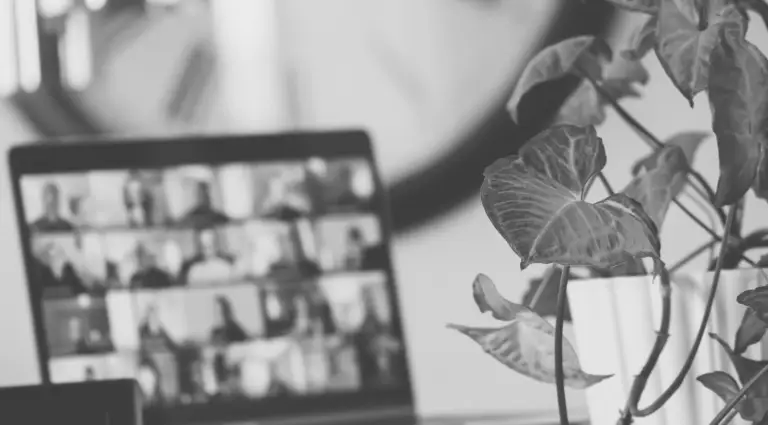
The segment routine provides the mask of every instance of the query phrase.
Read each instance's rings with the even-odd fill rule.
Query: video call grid
[[[220,260],[225,258],[228,247],[238,246],[237,241],[248,240],[247,235],[260,235],[269,234],[273,236],[272,241],[279,242],[261,246],[279,247],[271,252],[278,251],[282,241],[284,246],[294,244],[294,249],[288,249],[293,255],[286,255],[287,259],[294,264],[286,269],[301,269],[302,261],[312,263],[310,259],[321,260],[322,267],[315,266],[317,273],[348,269],[353,270],[372,269],[371,265],[365,266],[365,261],[360,261],[361,255],[357,255],[357,264],[350,267],[350,262],[342,262],[341,268],[338,261],[327,261],[328,257],[333,259],[333,255],[318,255],[318,251],[322,253],[333,253],[334,249],[338,251],[350,247],[338,246],[334,247],[334,239],[336,245],[344,239],[339,239],[340,235],[348,237],[346,242],[358,243],[357,252],[371,248],[365,246],[362,229],[367,228],[369,243],[375,247],[381,241],[380,226],[375,216],[361,217],[369,225],[352,226],[347,233],[343,231],[344,224],[355,223],[355,214],[349,214],[349,206],[353,206],[352,210],[363,210],[373,194],[372,181],[365,183],[366,178],[356,179],[364,183],[353,183],[354,175],[370,176],[369,171],[359,167],[361,162],[357,162],[358,170],[363,169],[355,174],[354,167],[341,165],[336,172],[328,172],[333,168],[325,164],[310,161],[303,169],[303,180],[297,185],[295,176],[302,176],[301,168],[286,168],[285,164],[280,165],[267,173],[272,175],[271,182],[267,184],[266,195],[274,197],[275,192],[279,192],[286,202],[262,202],[261,218],[257,220],[250,219],[247,215],[248,208],[243,206],[251,202],[229,203],[223,202],[222,199],[226,199],[227,188],[233,188],[232,182],[243,181],[243,177],[253,177],[255,171],[264,171],[270,168],[261,164],[256,166],[232,165],[219,167],[216,174],[217,179],[206,178],[200,167],[183,167],[168,171],[160,171],[154,170],[150,172],[139,171],[127,172],[123,175],[123,223],[114,218],[121,216],[114,213],[119,209],[113,208],[111,214],[93,214],[94,210],[107,209],[104,202],[92,202],[90,208],[82,208],[84,203],[88,207],[90,198],[98,191],[83,190],[83,176],[71,175],[64,176],[71,182],[80,181],[79,189],[71,192],[80,193],[75,203],[69,196],[69,221],[66,213],[62,215],[61,206],[61,187],[64,180],[59,176],[36,176],[37,181],[23,180],[22,185],[26,201],[34,191],[31,187],[36,183],[43,189],[39,191],[41,195],[41,212],[37,220],[34,219],[34,208],[26,208],[33,236],[33,247],[39,250],[39,245],[50,246],[50,239],[65,239],[69,237],[75,251],[82,250],[83,246],[90,246],[92,249],[84,249],[90,253],[90,263],[95,264],[94,258],[100,258],[106,260],[116,250],[103,247],[116,246],[122,246],[124,251],[127,246],[133,246],[135,256],[134,275],[146,269],[148,263],[151,268],[162,271],[164,265],[169,270],[173,271],[172,263],[179,267],[178,258],[184,258],[183,252],[179,256],[180,247],[194,247],[198,251],[196,255],[200,256],[200,251],[209,251],[208,255],[219,256]],[[177,285],[190,285],[189,268],[182,274],[180,269],[174,282],[174,278],[159,278],[149,279],[150,274],[144,273],[143,279],[138,279],[133,277],[126,279],[127,275],[124,271],[121,279],[116,271],[122,263],[118,257],[117,261],[105,261],[104,273],[101,277],[101,283],[106,289],[110,279],[118,283],[111,288],[126,288],[135,290],[142,287],[163,287],[168,288]],[[112,362],[116,364],[106,369],[120,370],[122,365],[122,369],[128,375],[132,374],[140,378],[142,374],[140,370],[131,370],[130,364],[139,369],[142,362],[146,363],[147,350],[139,349],[137,353],[135,345],[132,352],[131,347],[99,362],[80,368],[84,375],[81,379],[94,378],[97,373],[96,369],[102,369]],[[171,179],[183,176],[181,180],[186,182],[187,187],[191,187],[191,197],[193,201],[187,203],[187,213],[182,215],[167,212],[172,210],[173,202],[164,203],[154,201],[162,198],[163,193],[158,192],[157,188],[167,188],[168,175]],[[201,273],[202,276],[215,277],[211,279],[192,279],[200,289],[204,289],[206,284],[213,284],[217,281],[219,285],[252,278],[260,273],[255,272],[253,261],[248,268],[247,266],[240,268],[241,274],[237,276],[233,273],[229,274],[227,279],[216,278],[216,273],[211,274],[212,270],[221,272],[221,268],[212,267],[207,273]],[[103,310],[104,320],[101,321],[107,325],[106,333],[109,334],[109,322],[119,322],[124,326],[128,323],[137,323],[130,320],[109,320],[109,309],[105,307],[109,298],[119,294],[106,293],[102,307],[87,306],[93,311]],[[168,254],[174,252],[174,249],[165,249],[164,256],[158,256],[166,260],[158,263],[155,259],[158,255],[152,252],[152,243],[146,243],[147,239],[166,242],[164,248],[176,246],[176,256]],[[232,311],[231,298],[224,295],[218,294],[206,304],[210,305],[217,305],[220,313],[225,310]],[[89,293],[94,293],[93,287],[82,290],[76,290],[69,294],[70,297],[77,296],[76,300],[70,298],[69,303],[84,303],[89,297],[82,294]],[[93,181],[99,181],[99,184],[103,184],[107,173],[113,177],[120,174],[119,172],[99,172],[84,176],[89,183]],[[302,218],[320,212],[335,211],[335,215],[316,220],[308,226],[306,220]],[[204,369],[208,371],[208,391],[202,392],[210,395],[212,386],[209,382],[214,382],[222,389],[221,376],[223,372],[213,373],[218,376],[213,381],[210,377],[210,368]],[[67,300],[54,300],[62,294],[57,295],[46,301],[46,314],[54,311],[53,305],[58,302]],[[57,374],[52,371],[61,369],[61,362],[71,361],[74,359],[57,359],[51,361],[52,376]],[[230,341],[230,347],[225,352],[229,352],[238,347],[235,351],[244,351],[242,336],[239,341],[234,342]],[[217,362],[221,363],[220,358],[222,351],[220,346],[214,354],[213,358],[203,364],[213,365]],[[318,177],[327,175],[337,176],[325,180],[326,186],[337,187],[333,190],[327,191],[323,189],[323,179]],[[265,256],[252,255],[251,257],[260,258],[261,269],[263,277],[269,277],[269,273],[264,274]],[[164,379],[163,383],[176,382],[178,388],[184,380],[178,375],[175,379]],[[82,330],[73,330],[78,327],[70,323],[69,335],[82,333]],[[323,201],[332,203],[332,198],[337,200],[336,208],[323,205]],[[311,376],[311,373],[298,373],[294,371],[288,376]],[[122,240],[119,236],[111,244],[106,242],[121,232],[123,232]],[[141,311],[135,305],[130,310],[124,307],[128,304],[123,303],[123,311]],[[131,304],[139,303],[140,294],[135,294]],[[197,399],[194,394],[189,395],[187,390],[183,395],[188,399]],[[240,380],[240,393],[248,393],[246,389],[241,387],[244,380]],[[242,243],[239,248],[228,252],[238,252],[243,255]],[[251,297],[233,297],[239,299],[246,299],[257,300],[258,296]],[[56,344],[51,344],[49,348],[54,355]],[[126,243],[131,238],[131,232],[136,244]],[[49,317],[53,317],[56,322],[60,324],[55,314],[48,314]],[[99,280],[98,276],[91,276],[92,283]],[[154,285],[145,285],[140,282],[153,281]],[[305,391],[310,391],[309,385],[305,383],[303,387]],[[373,268],[384,267],[384,264],[374,264]],[[268,303],[259,307],[268,311]],[[383,302],[385,312],[389,310],[388,304]],[[339,175],[346,176],[347,181],[338,178]],[[156,238],[147,238],[147,234],[154,234]],[[377,298],[381,300],[386,298],[386,293]],[[99,333],[98,329],[90,329],[89,332]],[[323,220],[328,224],[323,232]],[[36,251],[36,258],[41,258],[40,252]],[[221,185],[222,181],[228,179],[229,183]],[[174,392],[166,388],[162,393]],[[261,252],[270,252],[269,249],[260,249]],[[303,386],[294,382],[294,388]],[[322,242],[318,245],[311,242],[317,242],[318,238]],[[101,245],[101,249],[93,249],[93,247]],[[346,183],[346,189],[338,190],[338,186],[344,188]],[[314,245],[312,250],[306,248],[310,245]],[[166,372],[175,368],[168,366]],[[310,191],[316,196],[307,196]],[[336,350],[338,355],[345,350]],[[234,256],[230,256],[230,264],[235,264],[231,260]],[[159,311],[159,309],[150,309],[146,311]],[[258,309],[244,309],[253,312]],[[210,357],[211,350],[207,350],[208,357]],[[190,174],[199,178],[189,178]],[[239,194],[249,193],[247,186],[246,191]],[[169,257],[177,259],[169,262]],[[140,361],[136,362],[136,356],[140,357]],[[216,209],[218,204],[222,206],[219,210]],[[226,346],[226,343],[213,345]],[[251,388],[249,392],[254,393],[255,389]],[[295,171],[285,173],[286,169]],[[244,289],[250,285],[241,285]],[[309,372],[318,368],[309,368]],[[126,229],[131,229],[127,236]],[[172,357],[179,357],[176,352]],[[271,228],[273,232],[264,231]],[[199,382],[206,381],[200,377]],[[336,194],[328,197],[328,193]],[[272,205],[269,209],[264,205]],[[93,242],[101,240],[101,244]],[[173,241],[172,245],[168,245],[169,241]],[[165,284],[157,284],[157,282],[165,282]],[[251,283],[250,288],[256,289]],[[297,250],[295,246],[303,247]],[[220,316],[227,317],[222,312]],[[384,327],[389,327],[386,321]],[[116,347],[110,346],[111,351]],[[307,178],[307,176],[314,176],[314,178]],[[219,182],[219,186],[212,183]],[[94,204],[100,206],[95,209]],[[260,210],[255,206],[253,210]],[[91,304],[98,304],[97,300]],[[169,217],[178,217],[170,220]],[[197,350],[205,353],[206,350]],[[165,292],[172,291],[167,288]],[[275,184],[274,180],[281,183]],[[130,266],[123,269],[129,270]],[[180,304],[186,305],[187,301]],[[256,350],[262,351],[263,347]],[[160,390],[153,393],[159,394]],[[303,197],[301,189],[304,189]],[[317,196],[319,192],[323,196]],[[143,270],[141,264],[145,264]],[[308,275],[312,275],[311,269]],[[96,318],[94,322],[100,322]],[[251,381],[256,382],[262,382],[258,380]],[[215,195],[218,190],[219,196]],[[179,203],[177,201],[177,212]],[[154,185],[147,182],[154,182]],[[287,184],[288,180],[292,184]],[[51,187],[56,187],[52,191]],[[303,343],[299,346],[307,345]],[[119,359],[123,359],[122,364]],[[241,330],[240,334],[245,333]],[[294,176],[289,178],[285,176]],[[254,181],[245,179],[245,181]],[[366,166],[365,162],[361,163]],[[112,256],[112,260],[116,257]],[[261,297],[265,299],[269,297]],[[113,344],[110,340],[109,344]]]

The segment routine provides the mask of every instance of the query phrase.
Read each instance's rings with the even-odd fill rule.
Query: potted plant
[[[602,393],[622,397],[618,406],[595,399],[589,408],[593,425],[608,423],[630,424],[636,418],[663,414],[675,424],[720,423],[737,415],[754,423],[768,423],[768,361],[744,357],[748,347],[760,341],[768,325],[768,287],[758,284],[768,260],[750,261],[745,252],[768,245],[768,230],[763,228],[743,236],[741,226],[745,195],[751,188],[758,198],[768,201],[768,58],[746,39],[749,9],[762,13],[768,23],[765,3],[748,0],[607,0],[621,8],[648,15],[628,47],[616,55],[603,41],[589,36],[574,37],[544,49],[529,62],[510,101],[510,113],[517,120],[517,109],[534,87],[569,76],[581,79],[578,88],[564,104],[551,127],[529,140],[514,156],[499,159],[486,168],[480,198],[489,219],[520,259],[521,270],[532,264],[552,265],[519,305],[503,298],[489,277],[479,274],[472,286],[477,308],[504,323],[495,329],[448,325],[476,341],[486,352],[510,368],[529,377],[556,385],[561,425],[568,423],[564,386],[593,391],[614,381],[627,381],[627,392],[620,385]],[[720,177],[714,190],[690,164],[697,145],[708,135],[688,132],[662,142],[619,105],[620,98],[640,95],[638,88],[649,79],[639,60],[653,50],[676,88],[692,106],[695,94],[707,92],[712,112],[712,128],[718,144]],[[656,150],[632,168],[633,180],[622,192],[615,192],[602,171],[608,158],[596,129],[609,105]],[[681,264],[667,265],[662,257],[659,235],[669,204],[675,204],[714,238],[703,247],[695,247]],[[576,350],[562,337],[569,296],[581,357],[623,345],[632,350],[614,349],[613,358],[635,354],[643,358],[636,369],[599,374],[584,372]],[[722,235],[677,200],[686,186],[708,204],[722,227]],[[672,327],[691,336],[679,368],[672,370],[662,361]],[[673,274],[683,262],[717,245],[719,253],[706,272],[687,278]],[[695,392],[678,390],[695,376],[700,390],[706,387],[724,401],[710,417],[696,416],[707,408]],[[713,345],[727,362],[696,362],[702,343]],[[702,308],[686,328],[673,323],[673,308],[690,310],[679,316],[689,317],[698,303]],[[594,202],[587,197],[596,179],[610,195]],[[632,310],[640,297],[651,300],[649,291],[659,292],[645,313]],[[739,322],[734,336],[707,332],[726,328],[728,316]],[[718,303],[718,287],[723,279],[738,281]],[[609,322],[635,314],[636,329]],[[605,317],[593,312],[612,308],[622,310]],[[620,330],[601,333],[601,321]],[[742,261],[753,268],[749,271],[734,270]],[[555,327],[542,317],[555,313]],[[623,297],[603,296],[623,290]],[[673,302],[673,293],[687,297]],[[706,293],[697,301],[703,284]],[[648,384],[655,378],[655,392]],[[712,324],[713,309],[718,320]],[[601,340],[587,337],[597,333]]]

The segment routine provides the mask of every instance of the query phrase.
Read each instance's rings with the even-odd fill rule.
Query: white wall
[[[465,337],[444,329],[445,322],[483,323],[470,295],[470,283],[477,272],[484,272],[496,280],[502,292],[512,299],[520,299],[527,281],[541,270],[533,267],[522,274],[518,268],[519,261],[493,229],[476,200],[428,227],[396,240],[394,251],[398,272],[419,408],[423,413],[532,411],[556,408],[554,387],[533,382],[505,369],[486,356]],[[381,97],[354,95],[355,88],[362,90],[368,83],[380,81],[375,67],[358,63],[346,81],[328,80],[330,85],[347,85],[341,97],[325,94],[320,74],[313,75],[311,100],[316,106],[305,113],[307,125],[320,127],[344,124],[359,124],[371,129],[389,178],[405,171],[396,164],[412,155],[423,161],[445,136],[438,130],[429,132],[408,117],[400,116],[397,108],[408,104],[400,99],[374,104],[366,99],[386,99],[386,91]],[[11,385],[38,382],[27,295],[22,274],[15,223],[9,197],[6,164],[4,160],[0,170],[0,224],[4,241],[0,245],[4,259],[0,297],[0,342],[0,384]],[[473,109],[450,113],[449,106],[462,107],[460,93],[467,93],[467,85],[483,83],[485,72],[497,72],[514,52],[505,51],[508,38],[486,51],[493,54],[466,63],[450,55],[458,37],[448,38],[450,20],[445,20],[447,27],[435,30],[431,43],[422,48],[436,56],[424,58],[425,75],[438,75],[441,70],[455,70],[461,65],[466,67],[465,72],[454,72],[453,77],[427,84],[433,102],[444,104],[446,109],[434,109],[438,121],[472,113]],[[707,99],[700,95],[694,109],[676,92],[653,57],[646,61],[652,76],[652,82],[645,91],[645,100],[624,102],[627,108],[662,138],[682,130],[707,130],[710,122]],[[606,172],[617,188],[629,182],[628,166],[649,150],[612,112],[599,131],[605,142],[609,161]],[[673,207],[665,225],[662,240],[664,257],[670,261],[680,258],[696,242],[704,242],[707,236]],[[0,142],[5,150],[11,142],[29,139],[30,134],[14,117],[5,104],[0,106]],[[716,180],[717,166],[714,138],[700,149],[695,166],[714,184]],[[747,228],[756,226],[768,212],[768,206],[751,201],[747,214]],[[501,23],[479,16],[474,24],[462,22],[477,29],[497,23],[496,31],[502,31]],[[576,392],[568,394],[571,405],[576,411],[584,406],[583,398]],[[768,48],[768,36],[760,30],[759,47]],[[333,67],[329,67],[324,74],[331,79]],[[442,33],[451,43],[440,44]],[[462,55],[473,51],[465,46]],[[694,264],[702,267],[703,259]]]

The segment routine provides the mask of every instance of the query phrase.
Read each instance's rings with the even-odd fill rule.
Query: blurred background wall
[[[39,17],[30,22],[19,4],[35,4],[30,0],[15,0],[16,9],[5,9],[17,27],[38,24],[40,49],[52,48],[59,74],[36,79],[47,96],[41,100],[19,88],[0,104],[0,143],[5,151],[12,144],[37,140],[66,125],[56,122],[57,112],[45,106],[63,89],[82,115],[78,125],[68,127],[69,135],[88,131],[136,136],[363,127],[373,138],[385,181],[391,185],[430,167],[458,144],[471,141],[471,129],[500,111],[523,61],[539,48],[564,2],[557,0],[257,0],[166,1],[151,5],[134,1],[116,2],[48,0],[38,2]],[[487,357],[466,338],[445,329],[445,322],[483,323],[470,296],[470,283],[478,271],[491,275],[510,299],[520,299],[530,279],[542,271],[534,266],[521,274],[518,260],[488,222],[475,196],[395,235],[394,253],[419,410],[424,413],[538,411],[555,409],[555,388],[522,378]],[[28,302],[9,187],[6,161],[0,164],[0,250],[3,260],[0,293],[0,385],[35,383],[39,380]],[[706,99],[700,97],[692,110],[671,86],[654,57],[645,59],[652,77],[643,102],[628,100],[624,105],[663,139],[681,130],[708,129],[710,120]],[[649,149],[611,112],[599,132],[605,141],[609,160],[606,172],[618,189],[629,182],[629,167]],[[685,255],[692,241],[705,242],[707,236],[673,207],[663,233],[663,255],[672,262]],[[714,184],[718,170],[713,138],[700,149],[695,166]],[[635,17],[615,16],[610,38],[617,44],[625,38]],[[0,79],[35,85],[36,78],[21,66],[15,76],[6,68]],[[752,202],[747,214],[747,230],[768,210]],[[755,27],[752,36],[761,48],[768,42],[764,29]],[[572,409],[583,409],[583,399],[575,392],[570,397]],[[510,149],[522,140],[509,140]],[[704,258],[690,266],[703,266]]]

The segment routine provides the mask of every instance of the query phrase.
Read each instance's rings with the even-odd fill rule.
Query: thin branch
[[[637,120],[625,109],[608,93],[598,84],[592,78],[590,81],[597,91],[614,109],[624,121],[645,136],[644,140],[656,151],[665,145],[659,139]],[[721,222],[725,222],[725,216],[722,209],[714,207],[715,199],[715,193],[700,173],[693,169],[692,164],[687,164],[688,168],[688,182],[692,183],[691,178],[697,181],[701,187],[691,184],[691,187],[701,196],[708,201],[717,212]]]
[[[715,245],[718,241],[713,239],[707,243],[702,245],[692,252],[680,260],[669,268],[669,273],[672,274],[680,268],[701,254]]]
[[[713,238],[719,242],[725,240],[708,226],[702,220],[697,217],[686,207],[676,199],[672,201],[690,218],[698,225],[704,230],[708,232]],[[753,267],[757,267],[756,263],[747,257],[741,254],[741,260],[753,266]],[[732,229],[726,228],[725,231],[728,235]],[[736,239],[734,238],[728,237],[731,239]],[[735,206],[733,209],[736,210]]]
[[[724,258],[726,253],[726,242],[720,245],[720,252],[716,265],[709,295],[703,316],[692,348],[682,368],[670,386],[653,402],[647,408],[639,409],[638,404],[651,373],[655,367],[668,336],[669,322],[668,311],[662,310],[662,324],[652,351],[644,367],[634,381],[627,404],[630,412],[636,417],[644,417],[652,414],[662,407],[677,390],[683,382],[690,370],[707,327],[716,295]],[[727,240],[731,231],[737,208],[731,207],[728,212],[725,227],[725,239]],[[662,283],[666,277],[668,285],[669,274],[662,274]]]
[[[564,266],[562,270],[557,300],[557,310],[555,332],[555,377],[557,392],[558,407],[560,420],[560,425],[569,425],[564,382],[563,357],[563,333],[565,309],[567,301],[567,295],[566,291],[570,270],[570,266]]]
[[[733,398],[726,403],[726,405],[716,416],[710,423],[710,425],[720,425],[730,412],[735,412],[735,407],[738,403],[746,394],[752,386],[754,386],[757,382],[768,370],[768,365],[766,365],[755,374]]]
[[[613,189],[610,183],[607,178],[603,172],[599,172],[601,173],[598,173],[598,178],[600,179],[601,183],[604,187],[608,193],[608,194],[612,196],[616,193]]]

